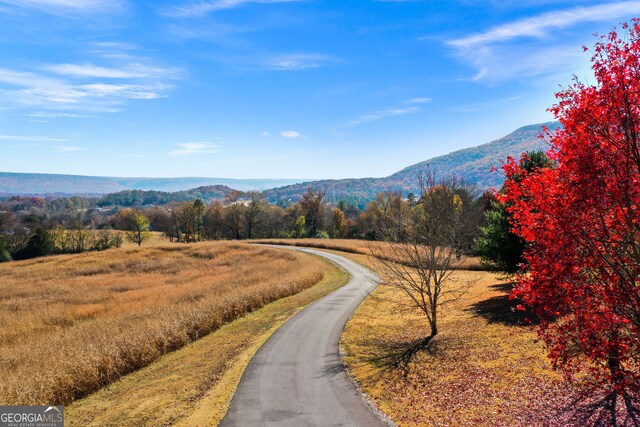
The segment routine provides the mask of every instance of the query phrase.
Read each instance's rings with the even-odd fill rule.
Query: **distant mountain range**
[[[102,195],[127,190],[152,190],[170,192],[182,191],[200,187],[221,185],[243,191],[256,190],[261,190],[298,183],[302,180],[286,179],[239,179],[187,177],[183,178],[126,178],[27,173],[16,173],[0,172],[0,195],[96,195]]]
[[[387,190],[398,190],[417,193],[419,189],[416,177],[419,170],[424,169],[427,164],[437,171],[460,176],[468,183],[475,184],[481,189],[501,186],[504,176],[499,172],[490,173],[491,166],[499,166],[501,160],[509,156],[518,156],[525,151],[548,148],[538,137],[543,124],[537,124],[523,127],[500,139],[478,146],[457,151],[412,165],[388,177],[308,181],[277,179],[172,178],[123,178],[0,172],[0,195],[94,195],[117,194],[103,198],[108,205],[117,200],[135,200],[135,204],[155,204],[155,199],[168,201],[189,200],[201,194],[209,199],[223,198],[231,188],[243,191],[254,190],[263,191],[270,202],[285,202],[298,200],[309,187],[326,190],[328,201],[336,202],[342,200],[362,206],[379,192]],[[552,130],[560,126],[557,122],[544,124]],[[181,192],[170,196],[156,192]],[[144,192],[129,190],[146,190]]]
[[[500,139],[474,147],[457,151],[412,165],[390,176],[382,178],[368,178],[312,181],[271,189],[265,192],[267,199],[273,202],[281,200],[298,200],[309,187],[326,190],[327,200],[334,201],[345,200],[361,206],[381,191],[390,190],[400,190],[406,193],[419,191],[416,173],[428,165],[439,173],[454,174],[464,179],[466,183],[474,184],[481,190],[501,186],[504,178],[500,171],[490,172],[491,166],[500,167],[500,161],[510,156],[518,157],[522,152],[542,149],[546,151],[548,147],[545,142],[538,138],[544,124],[552,131],[560,126],[557,122],[524,126]]]

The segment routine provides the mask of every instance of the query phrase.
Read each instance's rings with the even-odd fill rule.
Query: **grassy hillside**
[[[537,137],[540,132],[542,124],[537,124],[520,128],[503,138],[478,146],[461,150],[412,165],[388,177],[382,178],[370,178],[314,181],[291,185],[266,191],[267,198],[271,201],[286,200],[298,200],[308,187],[312,187],[326,190],[328,200],[333,201],[345,200],[361,205],[372,199],[379,192],[387,190],[401,190],[406,193],[419,191],[416,177],[416,173],[428,164],[437,170],[455,174],[462,177],[469,183],[475,184],[482,189],[500,186],[504,177],[498,172],[490,173],[491,166],[500,166],[500,159],[505,159],[508,155],[517,156],[527,150],[546,149],[546,144]],[[551,130],[558,127],[558,123],[546,123]]]

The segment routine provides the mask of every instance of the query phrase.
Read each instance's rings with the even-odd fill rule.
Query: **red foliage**
[[[556,168],[524,172],[513,158],[503,165],[508,178],[519,174],[518,179],[507,179],[505,194],[500,196],[508,205],[514,219],[514,231],[529,244],[525,256],[528,273],[522,273],[514,293],[540,317],[540,333],[550,348],[550,358],[571,378],[584,375],[612,396],[626,398],[636,395],[640,388],[638,357],[640,350],[640,146],[640,20],[624,26],[626,34],[622,39],[614,30],[596,43],[592,60],[597,85],[588,85],[578,82],[556,94],[559,103],[550,109],[563,126],[554,133],[544,131],[552,146],[547,155],[558,163]]]

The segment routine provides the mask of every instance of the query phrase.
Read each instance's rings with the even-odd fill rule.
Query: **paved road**
[[[256,353],[242,377],[228,412],[219,426],[360,426],[373,427],[386,425],[366,404],[346,374],[339,353],[339,341],[344,325],[370,290],[375,287],[372,273],[357,263],[339,256],[307,248],[285,247],[289,249],[319,255],[329,259],[350,273],[353,277],[348,284],[310,305],[285,323]]]

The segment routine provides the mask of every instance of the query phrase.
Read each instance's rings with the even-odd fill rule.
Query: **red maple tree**
[[[556,94],[558,103],[550,110],[564,127],[553,132],[543,131],[551,146],[548,156],[556,162],[556,167],[524,172],[515,159],[509,159],[504,166],[507,177],[504,195],[500,195],[514,218],[514,231],[528,243],[525,258],[527,272],[520,275],[512,296],[520,298],[540,319],[540,335],[548,345],[553,363],[570,377],[587,380],[605,394],[600,403],[600,422],[615,424],[620,422],[638,424],[638,396],[640,382],[640,190],[640,19],[623,25],[624,35],[620,37],[615,29],[606,36],[601,36],[595,45],[592,62],[596,85],[577,82]]]

